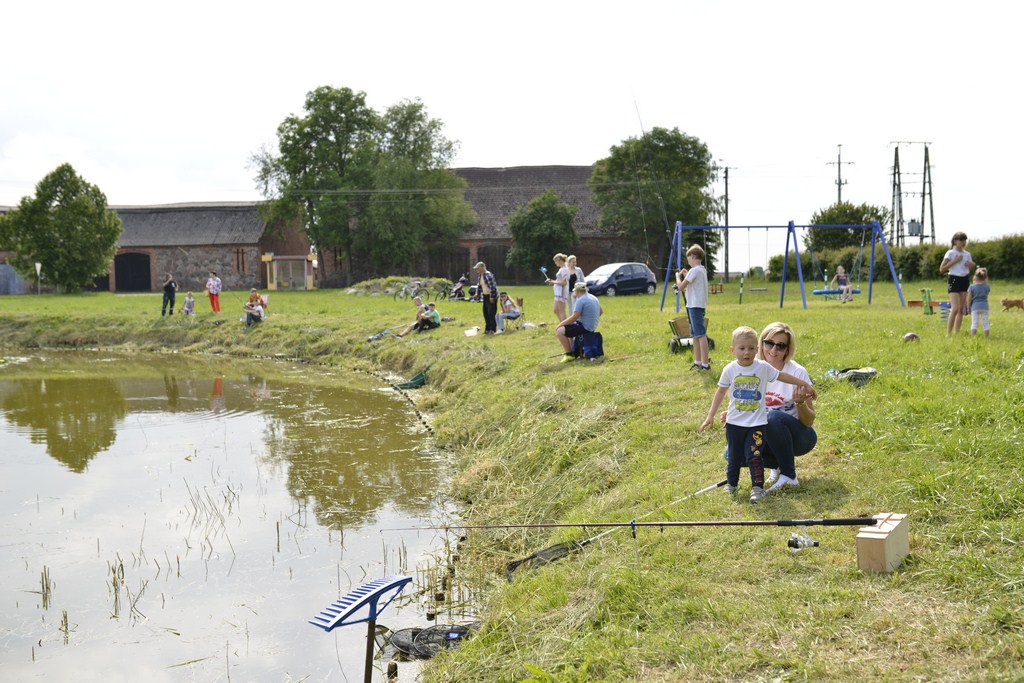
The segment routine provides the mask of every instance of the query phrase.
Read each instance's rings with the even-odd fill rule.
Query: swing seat
[[[842,294],[842,290],[838,289],[817,289],[812,291],[814,295],[823,295],[827,299],[833,299]],[[851,294],[859,294],[862,292],[858,287],[851,290]]]

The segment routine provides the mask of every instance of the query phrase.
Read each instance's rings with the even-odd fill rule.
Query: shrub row
[[[1017,234],[986,241],[970,242],[968,248],[975,262],[988,269],[990,278],[999,279],[1024,278],[1024,234]],[[821,271],[827,271],[828,278],[832,277],[838,265],[843,265],[854,281],[867,280],[870,263],[870,245],[865,245],[862,253],[859,247],[851,247],[815,253],[813,260],[808,251],[800,251],[801,265],[805,279],[821,278]],[[940,278],[939,266],[949,246],[944,244],[921,244],[901,247],[889,247],[897,274],[905,281]],[[875,280],[891,280],[890,271],[880,244],[875,249]],[[775,281],[781,280],[784,258],[781,254],[770,257],[768,279]],[[787,280],[797,277],[796,259],[791,253],[787,270]],[[859,262],[860,274],[856,271]]]

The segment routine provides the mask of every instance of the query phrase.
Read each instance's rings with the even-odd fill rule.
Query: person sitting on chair
[[[508,296],[507,292],[501,292],[499,298],[499,311],[496,315],[497,330],[496,334],[502,334],[504,331],[504,324],[506,320],[513,320],[519,318],[521,313],[513,300]]]
[[[574,360],[572,349],[572,338],[590,332],[596,331],[603,310],[597,298],[587,292],[587,286],[585,282],[576,282],[574,286],[574,293],[577,298],[574,307],[574,312],[559,324],[556,330],[556,336],[565,351],[561,362],[568,362]]]
[[[839,290],[841,302],[852,301],[853,287],[850,283],[849,277],[846,273],[844,266],[839,265],[830,284],[830,288]]]
[[[257,295],[255,298],[251,297],[249,301],[244,305],[244,310],[246,314],[246,326],[249,327],[255,324],[263,321],[265,314],[262,298]],[[253,288],[252,292],[257,291]]]

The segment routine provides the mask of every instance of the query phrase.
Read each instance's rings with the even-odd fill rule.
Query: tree
[[[376,143],[377,115],[365,102],[365,93],[356,93],[349,89],[323,86],[307,93],[304,104],[305,117],[290,115],[277,127],[278,155],[264,149],[252,158],[257,171],[257,181],[264,195],[270,199],[264,216],[271,221],[301,216],[308,239],[317,251],[331,250],[337,259],[344,259],[351,273],[353,224],[366,208],[364,198],[354,191],[369,186]]]
[[[561,202],[553,189],[546,189],[538,196],[519,209],[510,217],[508,226],[512,239],[512,246],[506,258],[507,265],[520,270],[530,270],[548,262],[551,254],[561,251],[568,251],[580,242],[573,226],[573,221],[577,212],[577,207]]]
[[[676,128],[669,130],[657,127],[641,138],[629,138],[610,150],[610,156],[597,162],[590,183],[594,201],[601,209],[600,225],[618,228],[623,235],[650,252],[653,247],[659,263],[666,262],[675,222],[682,221],[684,225],[709,225],[719,212],[718,202],[711,193],[711,184],[717,179],[717,170],[706,145],[695,137],[682,133]],[[711,258],[716,251],[720,238],[718,231],[686,231],[683,236],[683,251],[692,243],[700,243],[709,254],[705,262],[711,272]]]
[[[889,223],[890,211],[884,208],[865,204],[855,206],[848,202],[841,202],[821,210],[812,215],[810,225],[868,225],[877,220],[881,226]],[[861,246],[864,236],[863,228],[815,228],[811,227],[804,239],[805,245],[814,251],[822,252],[827,250]]]
[[[116,251],[122,224],[116,213],[107,209],[107,201],[104,193],[77,174],[71,165],[64,163],[37,183],[35,197],[24,197],[0,224],[0,248],[15,252],[9,263],[23,275],[34,275],[36,262],[41,263],[43,275],[65,291],[75,291],[90,284],[95,277],[108,273]]]
[[[366,94],[323,86],[307,94],[304,117],[290,116],[278,127],[278,154],[265,150],[252,157],[262,191],[269,200],[263,216],[272,221],[301,215],[309,241],[318,251],[329,250],[346,263],[346,279],[352,278],[354,257],[366,269],[387,270],[414,267],[431,246],[450,247],[476,218],[463,198],[465,183],[446,169],[455,154],[456,144],[443,137],[443,122],[429,117],[421,101],[404,101],[391,107],[382,116],[366,105]]]
[[[459,238],[477,219],[470,206],[464,199],[465,181],[448,170],[457,146],[442,135],[443,122],[429,117],[423,104],[418,100],[407,100],[389,108],[381,118],[378,141],[379,147],[371,180],[373,191],[368,197],[368,210],[361,218],[356,235],[356,249],[376,269],[391,272],[413,270],[427,251],[443,252],[452,250]]]

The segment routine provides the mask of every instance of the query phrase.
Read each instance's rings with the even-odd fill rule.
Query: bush
[[[1018,279],[1024,277],[1024,235],[1017,234],[982,242],[969,243],[968,249],[976,263],[987,268],[991,277],[1005,279]],[[917,244],[903,247],[890,247],[890,252],[896,272],[904,281],[931,280],[942,277],[939,273],[939,267],[949,246],[945,244]],[[837,250],[827,250],[821,253],[815,252],[818,267],[826,271],[830,279],[834,273],[837,265],[843,265],[854,282],[867,280],[870,266],[870,245],[865,243],[862,255],[860,247],[847,247]],[[875,280],[891,281],[891,275],[880,243],[875,251]],[[800,257],[805,279],[821,278],[808,252],[801,251]],[[781,281],[783,254],[769,258],[769,280]],[[796,260],[791,253],[786,276],[787,281],[797,277]],[[859,255],[861,260],[861,271],[859,275],[854,269]]]

